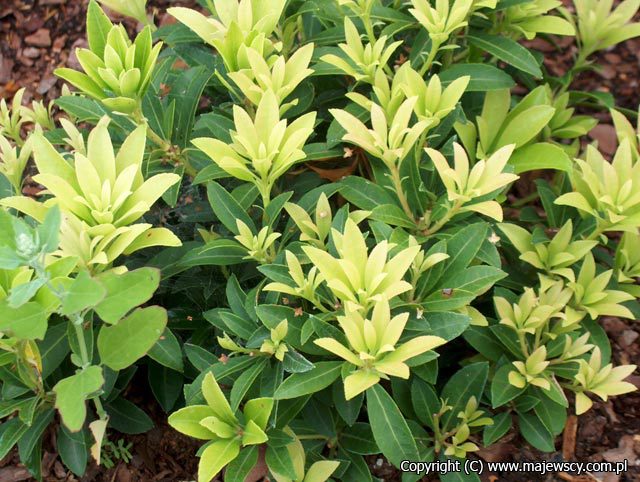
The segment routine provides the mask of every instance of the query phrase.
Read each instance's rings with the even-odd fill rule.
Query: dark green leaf
[[[480,265],[476,266],[471,266],[457,273],[455,277],[449,277],[445,275],[443,279],[437,286],[437,288],[461,289],[476,294],[482,294],[496,282],[501,279],[507,276],[507,273],[498,268],[491,266]]]
[[[272,200],[268,205],[265,211],[266,224],[265,225],[271,227],[277,224],[280,214],[284,206],[289,200],[293,194],[293,192],[289,191],[279,195]]]
[[[267,365],[267,360],[264,358],[257,361],[251,368],[245,370],[236,380],[232,387],[230,395],[230,404],[233,411],[237,410],[244,397],[256,380],[257,378]]]
[[[489,367],[487,362],[479,362],[468,365],[457,372],[451,377],[444,387],[440,396],[447,401],[447,404],[452,407],[442,418],[442,425],[443,429],[450,427],[457,419],[457,414],[465,409],[464,408],[469,400],[473,395],[478,403],[481,399],[485,384],[487,379]]]
[[[173,370],[180,372],[182,372],[184,368],[182,353],[180,342],[169,328],[165,328],[163,333],[155,344],[151,348],[148,353],[148,356],[160,364]]]
[[[288,433],[282,430],[275,428],[267,430],[266,434],[269,440],[269,445],[276,447],[281,447],[289,445],[295,441],[294,437]]]
[[[131,402],[123,398],[118,398],[104,407],[109,415],[109,426],[125,434],[137,434],[146,432],[154,427],[154,423],[144,411]]]
[[[464,76],[470,76],[471,78],[466,89],[467,92],[480,91],[480,92],[493,90],[508,89],[514,86],[515,82],[507,73],[500,69],[491,65],[483,64],[470,63],[466,64],[454,64],[448,68],[439,75],[443,86],[447,85],[458,78]]]
[[[165,412],[170,412],[180,395],[183,385],[183,376],[178,372],[159,364],[154,363],[150,363],[148,367],[148,380],[152,391],[156,399]]]
[[[304,373],[309,371],[314,368],[314,364],[307,360],[303,355],[296,351],[291,349],[285,353],[283,362],[283,366],[284,370],[290,373]]]
[[[483,433],[483,444],[486,446],[490,446],[506,434],[512,426],[511,412],[503,412],[493,417],[493,424],[485,427]]]
[[[373,433],[370,424],[359,422],[345,429],[341,434],[339,441],[340,445],[346,450],[355,454],[366,455],[370,455],[379,453],[379,449],[373,437]]]
[[[118,127],[125,132],[133,131],[134,125],[127,117],[115,115],[111,116],[108,110],[105,109],[98,101],[77,95],[71,96],[64,96],[55,100],[55,104],[68,113],[76,117],[78,121],[96,123],[105,115],[110,116],[111,120],[110,124]]]
[[[195,125],[195,132],[198,137],[212,137],[220,140],[224,142],[231,142],[230,132],[235,130],[235,125],[232,119],[213,112],[212,112],[201,115]],[[224,174],[220,177],[228,177],[230,176],[215,164],[211,164],[214,166]],[[197,175],[200,176],[201,172]]]
[[[78,476],[83,476],[85,472],[88,460],[88,447],[84,430],[76,432],[70,432],[63,424],[59,428],[57,436],[57,450],[63,462],[72,472]]]
[[[414,439],[405,419],[389,394],[379,385],[375,385],[367,390],[367,408],[373,436],[381,451],[389,461],[398,467],[403,460],[419,460],[418,450]]]
[[[463,471],[449,471],[439,475],[441,482],[480,482],[481,479],[479,477],[476,473],[472,472],[468,474]],[[465,464],[463,460],[458,459],[461,464]],[[444,459],[447,460],[457,460],[455,459]]]
[[[503,61],[517,68],[538,78],[542,77],[542,73],[534,56],[530,53],[528,49],[508,37],[497,36],[478,32],[467,35],[467,39],[474,45]]]
[[[377,207],[384,204],[395,205],[395,201],[385,189],[361,177],[350,176],[340,181],[342,187],[341,194],[351,203],[361,209],[369,210],[373,210]]]
[[[225,469],[225,482],[245,482],[246,478],[256,465],[258,460],[258,454],[259,450],[257,446],[249,446],[242,449],[239,454]]]
[[[199,346],[186,343],[184,345],[185,354],[190,363],[199,371],[203,371],[207,369],[212,365],[218,361],[218,359],[214,354]]]
[[[347,401],[345,398],[344,389],[342,385],[338,384],[334,384],[332,387],[333,402],[338,413],[347,424],[347,425],[352,426],[356,421],[361,411],[364,398],[364,393],[361,393]]]
[[[557,436],[563,431],[567,417],[567,409],[561,405],[557,404],[547,397],[541,395],[539,403],[535,405],[534,410],[535,413],[539,419],[551,434]]]
[[[70,350],[67,335],[67,330],[66,323],[61,323],[53,326],[49,326],[45,337],[38,345],[42,361],[42,374],[43,378],[47,378],[62,362],[66,357]]]
[[[18,442],[20,460],[26,460],[29,458],[36,447],[37,444],[41,442],[43,434],[46,429],[53,419],[55,412],[54,408],[44,408],[36,415],[31,425]]]
[[[231,176],[216,164],[210,164],[198,172],[198,174],[194,177],[193,182],[194,185],[203,184],[213,180],[222,179]]]
[[[395,205],[389,204],[376,206],[370,214],[371,219],[377,220],[385,223],[391,226],[397,226],[410,229],[415,228],[416,224],[413,220],[409,218],[401,208]]]
[[[227,281],[226,289],[225,291],[228,303],[231,309],[236,315],[244,317],[250,317],[245,308],[245,306],[248,297],[241,287],[235,275],[232,275]]]
[[[451,312],[432,312],[424,315],[430,327],[426,330],[426,334],[441,337],[448,341],[450,341],[459,336],[469,327],[470,319],[467,315]]]
[[[265,456],[265,461],[269,469],[270,470],[288,478],[294,480],[296,477],[294,466],[289,452],[286,447],[275,447],[267,445]]]
[[[190,137],[194,122],[195,115],[201,96],[203,90],[213,73],[205,65],[183,71],[173,84],[169,96],[170,101],[175,100],[176,110],[175,114],[174,131],[171,137],[175,144],[183,148],[188,147]]]
[[[529,412],[530,413],[519,413],[519,421],[520,433],[522,434],[526,441],[539,450],[546,452],[551,452],[555,451],[554,437],[536,415]]]
[[[488,227],[487,223],[477,223],[466,227],[457,232],[457,233],[447,240],[447,252],[450,257],[443,263],[446,263],[445,276],[440,284],[445,285],[450,276],[457,273],[467,267],[475,257],[486,236]]]
[[[347,450],[344,450],[339,453],[345,456],[350,463],[347,469],[341,478],[342,481],[347,482],[372,482],[372,477],[371,472],[363,456],[361,456]]]
[[[4,458],[25,433],[29,427],[17,418],[13,418],[0,424],[0,459]]]
[[[524,388],[518,388],[510,384],[508,379],[508,375],[511,371],[515,371],[515,367],[511,363],[507,363],[500,368],[495,374],[491,384],[491,399],[493,408],[497,408],[509,402],[524,392]]]
[[[219,238],[191,250],[180,260],[179,264],[186,268],[196,266],[204,266],[208,265],[225,266],[243,263],[244,259],[247,255],[247,249],[234,240],[222,238]]]
[[[343,362],[334,361],[332,362],[318,362],[313,370],[303,373],[297,373],[292,375],[285,380],[276,391],[274,398],[281,400],[295,398],[320,391],[333,383],[339,377]]]
[[[220,221],[230,231],[235,234],[239,233],[237,225],[237,221],[241,221],[255,233],[257,232],[253,222],[246,212],[246,211],[226,189],[214,181],[207,183],[207,192],[209,201],[214,212]]]
[[[414,410],[419,420],[425,425],[432,427],[433,425],[433,415],[439,412],[441,405],[440,401],[432,385],[419,378],[413,380],[411,388],[412,402]]]
[[[492,333],[487,327],[473,326],[469,326],[463,335],[464,339],[476,350],[486,358],[492,361],[496,361],[503,355],[504,351],[502,346],[492,334]]]

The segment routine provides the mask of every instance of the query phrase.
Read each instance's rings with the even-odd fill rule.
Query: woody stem
[[[400,174],[399,167],[395,165],[390,167],[391,179],[398,198],[400,202],[402,208],[405,213],[411,220],[415,220],[414,216],[405,193],[402,187],[402,182]]]
[[[444,216],[427,229],[427,234],[432,234],[438,231],[450,220],[459,212],[463,204],[460,200],[456,200],[453,205]]]

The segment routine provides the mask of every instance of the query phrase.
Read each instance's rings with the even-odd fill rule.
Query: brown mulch
[[[55,68],[64,66],[80,68],[73,52],[78,47],[85,47],[84,20],[87,0],[0,0],[0,98],[10,99],[20,87],[26,87],[24,102],[34,99],[50,101],[59,96],[62,83],[52,74]],[[556,460],[563,455],[581,461],[613,461],[628,459],[631,464],[640,458],[640,394],[636,393],[614,398],[606,403],[596,402],[593,409],[579,418],[563,441],[562,436],[556,441],[557,453],[542,454],[523,443],[516,433],[507,435],[501,442],[479,453],[485,460]],[[44,450],[45,482],[173,482],[195,479],[197,460],[194,456],[198,443],[175,432],[165,422],[166,416],[153,401],[132,391],[127,396],[151,415],[157,426],[147,434],[122,437],[133,444],[133,459],[129,465],[121,464],[109,470],[91,465],[86,476],[80,479],[64,469],[55,450],[54,430],[50,430]],[[595,72],[584,72],[574,83],[574,89],[612,93],[619,107],[637,111],[640,88],[640,39],[633,39],[613,49],[597,54],[593,60],[601,67]],[[634,363],[640,365],[639,324],[611,318],[602,320],[602,324],[609,335],[616,364]],[[640,481],[640,469],[636,466],[620,477],[594,473],[592,478],[580,479],[567,474],[556,474],[546,477],[523,474],[501,475],[483,474],[483,481],[497,482],[557,481],[594,480],[604,482],[623,482]],[[536,39],[532,45],[546,54],[545,67],[555,75],[562,75],[570,64],[576,48],[569,42],[563,40],[555,47]],[[608,155],[612,154],[616,142],[607,111],[590,111],[603,122],[589,134]],[[32,480],[24,468],[18,463],[17,454],[13,453],[0,462],[0,482],[18,482]],[[371,457],[368,461],[374,474],[387,482],[399,480],[398,472],[383,459]],[[170,0],[149,0],[149,7],[156,9],[163,23],[165,7],[178,3]],[[195,6],[195,0],[182,0],[180,5]],[[130,31],[136,31],[135,23],[124,20]],[[631,381],[640,387],[640,376],[634,376]]]

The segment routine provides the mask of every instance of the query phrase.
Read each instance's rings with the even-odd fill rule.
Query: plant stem
[[[362,13],[362,18],[367,36],[371,45],[375,44],[376,40],[372,22],[371,21],[371,10],[373,6],[373,2],[370,2],[369,7]]]
[[[163,151],[167,154],[168,160],[180,162],[184,167],[184,172],[191,177],[196,177],[197,172],[190,163],[186,154],[174,148],[171,142],[158,135],[150,126],[146,118],[143,114],[141,105],[139,105],[137,109],[130,115],[135,122],[146,126],[146,130],[147,138],[159,147]]]
[[[520,347],[522,351],[524,356],[528,358],[529,356],[529,350],[526,342],[525,335],[522,331],[517,333],[519,339]]]
[[[420,137],[415,147],[414,154],[416,163],[419,167],[422,154],[422,150],[424,149],[429,131],[429,127],[427,127]],[[416,171],[419,172],[419,169]]]
[[[574,64],[570,69],[568,73],[567,80],[563,82],[557,94],[560,95],[566,92],[572,83],[576,76],[580,71],[585,69],[588,64],[587,57],[592,54],[587,52],[582,48],[581,48]]]
[[[588,64],[587,59],[588,57],[591,53],[583,49],[581,49],[579,53],[575,63],[571,70],[573,72],[571,73],[577,72],[582,69]]]
[[[540,194],[536,191],[512,203],[512,207],[514,208],[518,208],[526,205],[538,199]]]
[[[172,146],[167,141],[163,139],[157,134],[153,130],[145,120],[145,124],[147,128],[147,135],[150,140],[155,144],[159,146],[162,150],[166,151]]]
[[[540,329],[536,330],[535,336],[534,343],[533,351],[537,350],[537,348],[539,348],[542,335],[543,329],[545,325],[543,325]]]
[[[83,364],[82,368],[86,368],[90,364],[86,342],[83,331],[82,324],[84,320],[81,314],[77,316],[79,317],[75,320],[71,320],[74,326],[76,336],[80,350],[81,359]]]
[[[415,218],[407,199],[406,195],[402,187],[402,181],[400,176],[399,167],[395,165],[390,166],[391,178],[395,190],[403,210],[407,215],[410,219],[415,221]]]
[[[442,67],[442,69],[445,69],[450,66],[453,61],[454,56],[452,48],[451,50],[446,50],[443,56]]]
[[[439,220],[434,224],[427,229],[427,234],[433,234],[437,232],[450,220],[458,213],[463,203],[457,199],[454,203],[450,210]]]
[[[432,45],[429,53],[427,58],[424,63],[420,71],[420,75],[423,77],[427,73],[431,66],[440,47],[440,42],[436,42],[432,40]]]
[[[263,224],[266,224],[268,221],[266,214],[266,210],[269,205],[271,201],[271,195],[272,185],[267,181],[261,178],[256,184],[257,187],[261,196],[263,207]]]
[[[464,59],[468,56],[470,51],[469,47],[465,47],[464,49],[453,57],[453,63],[457,63]]]
[[[324,313],[329,313],[330,311],[330,310],[323,306],[321,302],[319,301],[313,301],[313,306],[317,308],[320,311]]]
[[[141,101],[135,111],[131,115],[132,119],[137,123],[146,125],[147,136],[150,140],[164,151],[168,151],[171,147],[171,143],[161,137],[156,133],[152,129],[143,113],[142,108]]]
[[[104,408],[102,404],[101,400],[99,396],[97,396],[92,399],[94,403],[95,408],[99,418],[104,421],[109,419],[109,417]]]

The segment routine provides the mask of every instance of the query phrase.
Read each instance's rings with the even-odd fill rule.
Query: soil
[[[18,89],[26,87],[24,103],[33,99],[50,101],[60,95],[61,83],[53,74],[54,69],[61,66],[79,67],[73,51],[86,45],[83,22],[87,0],[0,0],[0,97],[10,100]],[[528,446],[514,431],[490,448],[481,450],[477,455],[487,461],[510,460],[558,460],[562,458],[583,461],[612,461],[629,460],[630,470],[619,477],[611,474],[591,474],[585,479],[562,473],[545,477],[523,474],[483,474],[482,480],[486,482],[580,481],[623,482],[640,481],[640,393],[633,393],[604,402],[596,402],[589,412],[578,419],[569,417],[565,436],[556,441],[557,453],[543,454]],[[166,415],[149,395],[136,391],[134,382],[126,396],[152,416],[157,426],[145,435],[130,436],[111,434],[112,441],[121,438],[132,443],[132,460],[129,464],[120,463],[108,470],[93,465],[81,479],[66,471],[55,449],[55,429],[47,433],[43,454],[44,480],[48,482],[172,482],[194,480],[197,469],[196,451],[198,443],[175,432],[166,423]],[[574,89],[612,93],[619,107],[637,112],[640,75],[640,39],[633,39],[594,57],[599,70],[582,74],[574,84]],[[615,364],[640,364],[639,324],[608,317],[601,322],[611,340]],[[554,46],[536,39],[532,46],[546,53],[545,66],[552,74],[560,75],[565,72],[575,51],[574,45],[567,41]],[[611,155],[616,143],[608,111],[589,111],[603,122],[588,135]],[[0,482],[18,482],[32,480],[27,471],[19,463],[17,453],[11,453],[0,462]],[[385,481],[400,480],[398,472],[383,459],[372,456],[368,461],[374,474]],[[166,0],[150,0],[149,5],[160,17],[160,23],[167,21],[163,13],[168,4],[194,6],[195,0],[174,1]],[[640,376],[634,374],[630,381],[640,388]],[[125,20],[129,30],[136,31],[136,24]]]

